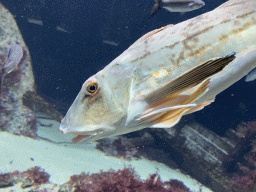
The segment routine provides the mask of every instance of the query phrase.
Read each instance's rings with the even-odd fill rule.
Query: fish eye
[[[93,84],[89,84],[87,87],[87,91],[90,93],[95,93],[97,91],[98,87],[97,83],[91,83]]]

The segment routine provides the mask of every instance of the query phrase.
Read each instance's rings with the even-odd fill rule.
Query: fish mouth
[[[82,126],[78,126],[74,127],[64,126],[62,123],[59,128],[59,131],[60,129],[61,133],[66,134],[72,134],[87,135],[92,135],[98,132],[102,131],[102,129],[100,128],[92,128],[92,130],[90,131],[82,131],[86,129],[88,130],[90,128],[86,128]]]
[[[68,128],[67,128],[61,124],[59,130],[60,128],[61,133],[66,134],[77,134],[77,136],[72,139],[72,143],[81,143],[85,142],[90,138],[94,137],[102,133],[103,133],[103,129],[99,129],[101,128],[95,130],[89,131],[78,131],[80,130],[74,131],[69,131]]]

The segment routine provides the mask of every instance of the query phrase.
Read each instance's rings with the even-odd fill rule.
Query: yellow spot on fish
[[[167,70],[165,69],[161,69],[163,70],[153,72],[152,77],[155,78],[159,78],[163,77],[167,75]]]

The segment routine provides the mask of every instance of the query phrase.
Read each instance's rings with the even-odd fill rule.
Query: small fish
[[[28,23],[29,23],[38,25],[43,26],[43,21],[41,20],[30,18],[27,19]],[[70,33],[70,32],[59,26],[56,26],[56,30],[66,33]]]
[[[246,82],[254,81],[256,78],[256,68],[254,69],[248,73],[245,79],[245,83]]]
[[[256,67],[256,25],[255,21],[256,15],[256,0],[230,0],[210,12],[193,18],[175,25],[170,25],[151,31],[140,38],[119,56],[103,69],[84,82],[81,89],[66,115],[61,122],[60,131],[65,134],[72,133],[78,135],[72,141],[76,143],[84,143],[101,139],[106,137],[119,135],[139,130],[145,128],[170,128],[179,122],[182,116],[196,112],[211,104],[217,95],[242,78],[250,71]]]
[[[182,13],[192,11],[200,8],[204,6],[205,5],[204,1],[200,0],[155,0],[155,3],[151,10],[151,15],[155,15],[161,8],[164,8],[170,12],[180,12]]]
[[[103,43],[108,44],[114,46],[118,46],[120,44],[118,43],[113,41],[107,40],[103,40]]]
[[[22,47],[18,44],[15,44],[10,47],[7,61],[5,63],[3,68],[3,72],[1,80],[1,91],[2,93],[2,89],[5,76],[10,73],[17,67],[21,60],[23,56],[23,51]]]

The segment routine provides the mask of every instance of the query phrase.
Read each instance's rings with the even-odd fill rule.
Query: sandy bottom
[[[170,179],[176,179],[181,181],[194,192],[198,192],[200,191],[207,192],[211,191],[189,176],[183,174],[178,170],[174,170],[168,167],[163,164],[145,159],[127,161],[113,157],[107,156],[102,152],[96,149],[95,150],[96,143],[91,143],[83,145],[75,145],[71,143],[71,139],[76,135],[62,135],[59,130],[59,123],[52,120],[39,119],[40,122],[46,124],[52,124],[52,127],[39,126],[38,135],[42,137],[46,138],[55,142],[67,142],[71,144],[56,144],[45,140],[35,140],[21,136],[17,136],[4,132],[0,132],[0,172],[4,173],[11,172],[16,170],[23,171],[35,166],[39,166],[51,175],[50,182],[57,184],[62,184],[68,181],[70,176],[76,174],[83,172],[97,173],[101,170],[108,171],[110,168],[115,170],[122,169],[130,164],[141,177],[141,179],[146,179],[150,174],[158,172],[162,180],[166,181]]]

